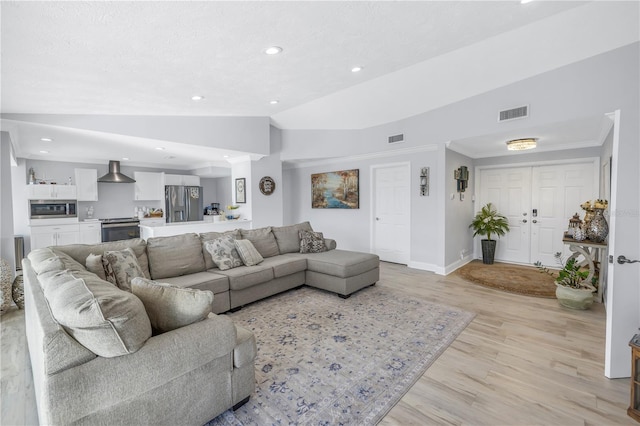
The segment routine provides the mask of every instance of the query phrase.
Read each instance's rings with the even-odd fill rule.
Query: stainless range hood
[[[109,172],[105,175],[101,177],[97,180],[98,182],[113,183],[134,183],[135,180],[125,175],[120,172],[120,161],[109,161]]]

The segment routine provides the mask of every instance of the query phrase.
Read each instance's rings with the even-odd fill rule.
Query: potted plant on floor
[[[587,309],[593,304],[593,293],[597,289],[592,285],[596,280],[592,277],[592,284],[586,281],[590,271],[583,270],[575,258],[571,257],[565,262],[560,252],[555,253],[556,260],[563,268],[556,273],[543,266],[539,260],[534,264],[543,272],[555,277],[556,287],[556,297],[561,305],[573,309]]]
[[[483,259],[483,264],[493,264],[495,254],[496,240],[492,240],[491,236],[495,235],[499,237],[505,235],[509,230],[508,218],[498,213],[494,206],[489,202],[477,213],[469,227],[473,228],[474,232],[473,236],[479,235],[488,237],[481,240]]]

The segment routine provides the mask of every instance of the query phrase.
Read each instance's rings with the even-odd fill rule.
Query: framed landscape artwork
[[[330,208],[353,209],[359,209],[359,169],[346,170],[314,174],[311,175],[312,200],[312,208],[318,208],[325,209]]]

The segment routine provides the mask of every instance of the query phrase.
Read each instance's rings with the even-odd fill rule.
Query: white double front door
[[[479,175],[479,203],[476,210],[490,201],[509,220],[510,232],[499,239],[494,259],[507,262],[529,264],[539,261],[546,265],[555,265],[554,253],[559,252],[567,253],[562,239],[570,218],[577,212],[582,216],[580,206],[584,201],[597,198],[598,176],[598,167],[592,162],[586,163],[559,164],[539,166],[481,169]]]

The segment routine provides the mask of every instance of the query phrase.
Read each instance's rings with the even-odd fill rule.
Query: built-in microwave
[[[77,200],[30,200],[30,219],[64,218],[72,218],[77,217]]]

